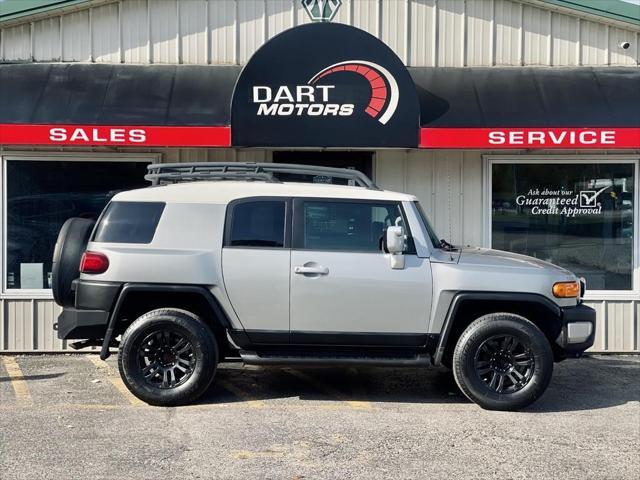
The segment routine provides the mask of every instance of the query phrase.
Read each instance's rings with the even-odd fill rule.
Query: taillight
[[[86,251],[83,255],[81,259],[80,266],[80,273],[96,274],[104,273],[108,269],[109,265],[109,261],[106,255],[96,252]]]

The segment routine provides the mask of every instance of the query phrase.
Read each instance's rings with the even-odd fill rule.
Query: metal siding
[[[207,0],[183,0],[179,2],[179,12],[180,52],[181,54],[180,63],[191,64],[208,64],[207,30],[208,26],[207,13],[208,4]]]
[[[252,55],[265,41],[265,28],[266,20],[265,4],[263,0],[244,0],[239,2],[237,6],[238,10],[239,34],[238,44],[240,45],[238,62],[244,65]]]
[[[267,27],[267,38],[271,38],[276,35],[288,29],[293,27],[295,14],[294,3],[290,0],[273,0],[266,3]]]
[[[380,30],[380,17],[379,19],[381,0],[352,0],[353,4],[353,10],[352,25],[353,25],[366,31],[379,38]]]
[[[550,39],[551,13],[545,10],[525,5],[523,13],[523,63],[526,65],[550,65]]]
[[[551,50],[551,64],[555,66],[564,65],[578,65],[579,61],[578,57],[579,35],[579,19],[571,16],[560,14],[553,12],[551,20],[551,37],[552,41]]]
[[[494,62],[493,53],[493,15],[494,5],[493,1],[471,1],[466,3],[466,53],[465,66],[479,66],[490,65]]]
[[[2,45],[0,45],[2,49],[2,58],[9,61],[31,60],[30,31],[30,24],[24,24],[2,30]]]
[[[419,199],[435,228],[443,238],[449,239],[456,243],[475,243],[464,237],[463,219],[465,215],[481,219],[481,155],[476,152],[448,151],[417,151],[383,150],[376,153],[375,172],[375,180],[383,188],[411,193]],[[468,203],[464,203],[463,186],[473,182],[479,182],[475,192],[470,190]],[[473,232],[469,230],[468,235],[473,236]],[[468,170],[465,175],[465,166]]]
[[[416,196],[420,201],[426,214],[432,219],[435,214],[435,206],[433,201],[435,194],[433,182],[435,163],[430,159],[421,151],[414,150],[407,153],[406,164],[406,185],[404,190]],[[394,168],[391,164],[389,167]]]
[[[462,244],[466,246],[477,246],[482,245],[483,239],[483,217],[482,213],[483,209],[483,188],[482,163],[481,152],[471,151],[464,151],[463,156],[462,173],[461,177],[462,185],[460,189],[461,195],[461,211],[460,224]]]
[[[210,61],[214,64],[232,64],[237,63],[237,48],[236,35],[237,31],[236,2],[233,0],[220,0],[216,1],[209,1],[209,17],[208,21],[211,49]]]
[[[612,27],[605,21],[592,21],[511,0],[344,0],[333,21],[355,25],[382,39],[410,66],[571,65],[638,65],[638,30]],[[120,2],[89,8],[62,17],[62,28],[59,15],[35,22],[32,40],[29,23],[2,29],[2,52],[0,58],[10,61],[31,59],[32,53],[37,61],[58,61],[61,57],[59,36],[62,29],[63,60],[139,63],[178,63],[217,64],[244,63],[268,39],[288,28],[311,21],[299,0],[149,0],[124,0]],[[631,47],[625,51],[618,46],[622,40],[631,42]]]
[[[521,59],[522,4],[504,0],[495,0],[495,65],[520,65]]]
[[[147,0],[129,0],[122,3],[121,16],[120,20],[122,33],[122,50],[125,63],[148,63],[149,59],[149,38],[148,33],[149,23],[147,5]]]
[[[63,61],[85,62],[91,60],[91,38],[90,33],[89,10],[84,10],[62,16],[61,23],[62,21],[62,52],[61,56]]]
[[[409,7],[409,0],[398,0],[391,2],[382,2],[381,7],[381,39],[390,47],[406,65],[408,44],[407,40]]]
[[[615,301],[606,301],[606,308],[607,311],[605,317],[607,321],[605,326],[607,343],[606,348],[608,351],[622,352],[632,351],[634,346],[634,339],[632,334],[634,329],[634,306],[631,302]]]
[[[607,64],[608,26],[588,21],[581,21],[580,27],[581,55],[581,65],[600,65]]]
[[[437,32],[437,15],[436,0],[412,0],[410,6],[410,23],[408,31],[410,48],[408,65],[413,66],[435,66],[435,61],[437,54],[436,50],[437,46],[436,38]]]
[[[118,4],[116,3],[92,9],[91,14],[92,56],[93,60],[97,62],[120,63],[120,56],[119,52],[120,46],[119,17],[119,11]]]
[[[448,67],[459,67],[464,65],[464,19],[465,3],[457,0],[438,0],[437,5],[438,22],[437,51],[437,66]]]
[[[637,36],[632,32],[613,27],[609,28],[609,39],[610,65],[635,65],[637,62],[637,55],[638,49]],[[628,41],[632,45],[626,50],[619,47],[619,44],[624,41]]]
[[[160,2],[152,2],[149,9],[150,21],[151,61],[154,63],[164,63],[173,64],[178,63],[178,2],[175,0],[164,0]]]
[[[59,61],[61,56],[60,49],[61,44],[60,35],[60,17],[54,17],[38,21],[33,23],[33,56],[35,61]]]
[[[461,237],[461,214],[462,209],[461,200],[463,151],[433,151],[434,173],[435,178],[433,202],[435,211],[432,220],[435,230],[442,237],[454,244],[464,243]]]
[[[3,328],[5,328],[3,349],[11,351],[31,351],[33,347],[32,312],[32,300],[6,300],[4,303],[4,317]]]
[[[389,190],[404,191],[406,187],[405,183],[406,173],[405,161],[407,154],[404,150],[383,150],[377,152],[375,158],[375,170],[374,179],[380,187]]]
[[[57,332],[53,330],[53,325],[57,320],[58,315],[60,314],[62,309],[54,302],[50,300],[35,300],[33,311],[35,317],[32,322],[35,328],[34,343],[34,350],[43,351],[52,351],[64,349],[66,343],[57,338]]]
[[[606,301],[585,301],[584,304],[596,310],[596,335],[594,344],[590,351],[607,351],[606,320]]]

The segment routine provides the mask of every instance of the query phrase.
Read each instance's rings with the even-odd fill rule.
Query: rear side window
[[[134,243],[143,244],[151,242],[165,206],[163,202],[111,202],[101,217],[92,241],[108,243]]]
[[[228,230],[226,246],[239,247],[284,247],[285,233],[285,220],[286,202],[281,200],[247,201],[233,205]]]

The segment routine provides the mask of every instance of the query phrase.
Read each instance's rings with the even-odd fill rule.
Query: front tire
[[[133,322],[123,335],[118,358],[119,370],[123,381],[127,387],[135,396],[149,404],[160,406],[175,406],[193,402],[205,392],[213,380],[218,362],[218,348],[213,334],[197,315],[184,310],[166,308],[151,311],[143,315]]]
[[[551,379],[553,368],[553,355],[550,344],[544,335],[532,322],[518,315],[505,313],[496,313],[483,316],[471,323],[462,334],[455,347],[453,358],[453,370],[456,382],[464,394],[471,400],[486,409],[511,411],[521,409],[531,404],[543,394]]]

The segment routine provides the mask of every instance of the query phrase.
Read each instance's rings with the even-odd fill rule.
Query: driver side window
[[[294,248],[310,250],[327,250],[361,252],[380,252],[381,239],[386,228],[395,224],[398,218],[402,219],[402,213],[399,204],[394,202],[368,202],[301,200],[302,206],[298,209],[296,235],[294,242]]]

